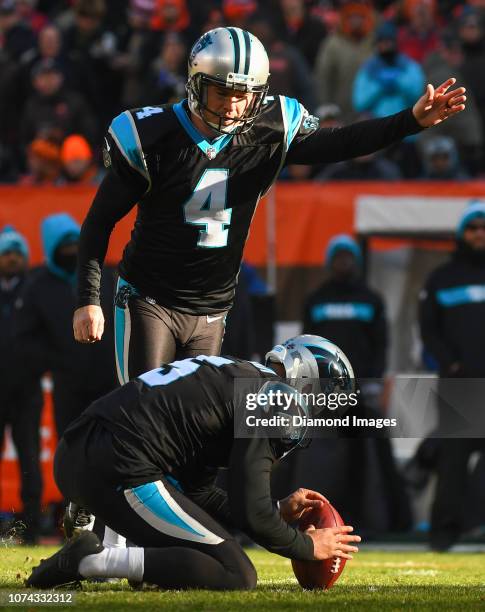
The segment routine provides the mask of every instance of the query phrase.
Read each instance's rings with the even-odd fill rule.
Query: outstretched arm
[[[449,92],[448,90],[457,81],[453,78],[446,81],[436,89],[429,83],[425,92],[413,107],[387,117],[357,122],[341,128],[321,128],[308,135],[297,136],[290,146],[286,159],[286,164],[307,164],[336,162],[369,154],[392,144],[423,129],[437,124],[464,110],[466,98],[463,86]]]

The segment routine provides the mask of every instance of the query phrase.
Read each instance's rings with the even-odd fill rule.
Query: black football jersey
[[[123,452],[124,478],[138,483],[156,471],[174,476],[179,482],[186,483],[192,480],[194,474],[206,467],[226,467],[234,441],[234,422],[236,406],[244,399],[244,394],[254,378],[255,392],[264,384],[265,380],[278,378],[272,370],[262,365],[230,357],[200,356],[193,358],[176,361],[145,373],[95,402],[85,411],[84,416],[96,419],[123,441]],[[240,388],[234,384],[237,378],[241,383]]]
[[[231,305],[240,264],[251,221],[260,198],[275,180],[284,162],[290,143],[304,138],[318,125],[296,100],[281,96],[266,99],[264,110],[247,133],[240,135],[224,135],[209,143],[190,120],[186,102],[126,111],[114,119],[109,129],[106,151],[113,170],[127,181],[144,179],[146,191],[140,200],[135,227],[120,266],[120,274],[140,292],[153,298],[162,305],[184,312],[198,314],[217,312]]]
[[[367,120],[339,128],[319,128],[317,119],[309,115],[297,100],[283,96],[266,97],[262,112],[248,132],[238,135],[225,134],[210,142],[197,130],[189,117],[187,102],[125,111],[113,120],[106,138],[105,163],[111,169],[101,184],[81,230],[79,253],[78,305],[99,304],[99,287],[101,270],[113,226],[138,202],[138,212],[131,238],[124,251],[119,270],[122,277],[136,288],[140,294],[154,299],[161,305],[190,314],[213,314],[231,307],[243,251],[252,218],[259,200],[274,182],[284,164],[309,164],[335,162],[370,153],[421,130],[410,108],[385,118]]]

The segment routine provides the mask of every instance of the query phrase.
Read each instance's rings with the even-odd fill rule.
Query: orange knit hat
[[[63,142],[61,149],[61,157],[63,164],[74,160],[91,160],[93,156],[91,148],[86,139],[82,135],[74,134],[67,137]]]
[[[46,160],[59,162],[60,152],[59,147],[55,144],[45,139],[37,138],[31,142],[28,146],[28,153],[30,154]]]

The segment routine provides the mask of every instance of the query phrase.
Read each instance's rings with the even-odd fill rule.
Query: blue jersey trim
[[[130,165],[142,174],[148,180],[150,180],[145,163],[138,134],[132,118],[127,110],[116,117],[112,122],[109,130],[116,142],[121,152]]]
[[[165,475],[165,479],[177,489],[178,491],[183,492],[183,489],[181,485],[173,476],[169,475]]]
[[[314,323],[317,323],[328,320],[357,320],[369,322],[374,318],[374,305],[365,303],[345,303],[327,303],[314,305],[311,309],[311,318]]]
[[[286,145],[287,151],[298,132],[303,116],[303,108],[297,99],[282,96],[283,102],[282,108],[284,113],[285,113],[287,133]]]
[[[131,489],[133,493],[142,504],[150,510],[153,514],[167,523],[174,525],[188,532],[204,538],[205,536],[194,529],[176,514],[161,495],[155,483],[151,482]]]
[[[194,125],[188,116],[184,108],[184,104],[185,100],[182,101],[174,105],[173,109],[178,119],[182,126],[197,146],[201,149],[204,154],[207,154],[208,148],[215,150],[217,155],[225,146],[229,144],[233,137],[233,135],[229,134],[219,137],[212,142],[207,141],[205,138]]]
[[[485,284],[481,285],[468,285],[439,290],[436,294],[437,300],[440,305],[444,307],[451,307],[474,303],[481,303],[485,302]]]

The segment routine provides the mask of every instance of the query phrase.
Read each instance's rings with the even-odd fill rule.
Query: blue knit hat
[[[29,249],[28,244],[25,238],[11,226],[5,226],[0,233],[0,255],[10,251],[15,251],[23,255],[27,259],[29,256]]]
[[[485,202],[480,200],[472,200],[463,212],[456,229],[456,235],[458,239],[463,238],[463,234],[466,227],[472,220],[476,218],[480,218],[485,219]]]
[[[327,265],[330,265],[331,261],[336,254],[341,251],[347,251],[353,254],[359,265],[362,263],[362,252],[357,242],[350,236],[346,234],[341,234],[333,237],[329,243],[326,252],[325,260]]]

